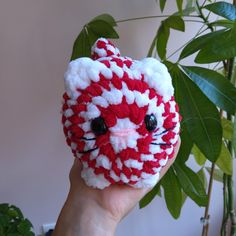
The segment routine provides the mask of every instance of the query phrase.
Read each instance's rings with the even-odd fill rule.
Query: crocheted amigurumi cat
[[[154,58],[146,58],[140,61],[133,60],[127,57],[121,57],[118,49],[107,39],[99,38],[92,48],[92,59],[85,57],[71,61],[65,74],[65,83],[66,91],[64,95],[62,120],[65,135],[75,157],[80,159],[83,167],[81,174],[87,185],[97,188],[102,189],[112,184],[126,184],[137,188],[152,187],[157,183],[161,169],[174,154],[174,148],[178,141],[180,128],[180,116],[178,112],[178,108],[173,96],[174,91],[169,73],[164,65]]]

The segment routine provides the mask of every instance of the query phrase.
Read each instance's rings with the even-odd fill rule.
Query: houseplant
[[[175,97],[180,107],[180,112],[183,116],[181,138],[182,144],[176,161],[162,180],[140,201],[140,207],[145,207],[158,193],[163,192],[168,210],[174,218],[178,218],[185,199],[189,196],[197,205],[205,207],[205,214],[202,219],[203,225],[202,236],[207,235],[209,223],[209,205],[211,201],[211,193],[213,181],[221,181],[223,186],[224,209],[222,222],[221,235],[236,235],[236,221],[232,181],[233,169],[233,163],[236,147],[236,123],[234,118],[236,110],[236,91],[235,87],[236,79],[235,59],[236,53],[236,0],[231,3],[217,1],[213,2],[205,0],[201,3],[197,0],[188,0],[183,8],[183,0],[176,0],[177,11],[171,15],[141,17],[116,21],[111,15],[107,14],[100,15],[94,18],[83,27],[74,44],[71,60],[84,56],[90,56],[90,49],[98,37],[119,38],[115,28],[121,22],[151,18],[164,17],[151,44],[148,56],[156,56],[167,66],[172,77],[175,90]],[[185,31],[185,22],[199,22],[200,28],[197,34],[174,53],[179,53],[179,59],[175,62],[170,60],[171,54],[167,56],[168,40],[171,30]],[[197,164],[201,167],[197,174],[185,164],[192,152]],[[192,67],[183,65],[182,60],[191,55],[195,57]],[[166,0],[158,1],[162,12],[165,8]],[[209,172],[209,182],[206,184],[206,176]],[[206,160],[211,163],[210,167],[206,164]],[[209,65],[207,69],[205,65]]]
[[[36,235],[31,231],[33,227],[31,223],[28,219],[24,217],[21,211],[18,207],[4,203],[5,204],[0,204],[0,235],[3,236],[32,236]]]

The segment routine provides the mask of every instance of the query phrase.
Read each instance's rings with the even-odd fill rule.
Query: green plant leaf
[[[193,142],[191,138],[191,136],[188,131],[185,123],[181,122],[181,130],[180,134],[181,144],[176,160],[178,162],[181,164],[185,163],[188,159],[191,153],[192,148],[193,146]],[[173,65],[172,63],[168,61],[164,61],[164,63],[169,69],[170,71],[172,67],[173,69]],[[181,92],[179,89],[175,89],[175,97],[177,102],[179,97]]]
[[[149,204],[157,195],[160,190],[160,183],[161,182],[157,183],[151,191],[150,191],[140,200],[139,205],[140,208],[143,208]]]
[[[7,232],[10,233],[19,233],[17,229],[18,224],[22,221],[18,220],[16,221],[14,221],[9,224],[7,228]]]
[[[234,151],[235,155],[236,153],[236,120],[234,115],[234,119],[233,132],[232,144]]]
[[[217,2],[210,4],[204,7],[205,8],[210,11],[229,20],[234,21],[236,20],[236,6],[235,6],[232,4],[225,2]]]
[[[204,170],[204,168],[201,168],[197,173],[197,174],[201,181],[206,191],[207,185],[207,180]]]
[[[25,222],[31,227],[29,228],[33,228],[33,226],[31,222],[26,218],[25,217]]]
[[[9,208],[9,204],[5,203],[1,203],[3,204],[0,204],[0,213],[5,214],[7,214]]]
[[[13,205],[11,205],[10,208],[11,209],[17,212],[18,215],[20,219],[23,219],[24,217],[22,211],[17,207]]]
[[[182,12],[181,16],[188,16],[196,10],[196,8],[195,7],[191,7],[190,5],[190,7],[186,6],[186,8],[182,10]],[[176,12],[172,15],[176,15],[179,16],[180,15],[179,11]]]
[[[170,32],[170,30],[168,26],[164,23],[162,21],[162,23],[158,30],[157,35],[156,46],[157,52],[160,58],[160,59],[164,60],[166,57],[166,49],[169,36]]]
[[[116,23],[114,19],[111,15],[107,14],[102,14],[92,19],[89,23],[84,26],[82,31],[79,34],[74,43],[72,53],[71,60],[74,60],[81,57],[90,57],[91,55],[91,48],[94,43],[99,37],[114,38],[119,38],[118,33],[114,30],[114,26],[116,26]]]
[[[194,0],[187,0],[186,3],[185,9],[188,8],[195,6],[194,5]]]
[[[96,40],[100,37],[99,35],[93,32],[91,28],[87,28],[88,38],[89,42],[90,54],[91,52],[91,48],[94,44]]]
[[[209,42],[216,37],[216,36],[221,35],[226,31],[224,30],[220,30],[218,31],[209,33],[198,37],[189,42],[183,49],[180,55],[179,60],[184,58],[198,51],[206,45],[210,43]]]
[[[34,236],[36,235],[32,232],[29,232],[29,234],[28,232],[26,236]]]
[[[234,28],[228,30],[219,35],[215,36],[208,44],[206,44],[204,48],[200,50],[195,59],[195,62],[198,63],[202,64],[215,62],[220,61],[227,59],[232,58],[236,56],[236,35],[235,30],[236,32],[235,25]]]
[[[165,7],[166,1],[167,0],[160,0],[159,3],[161,11],[162,13]]]
[[[156,37],[154,37],[149,50],[147,56],[147,57],[151,57],[153,53],[154,48],[155,48],[157,37],[157,35],[154,36]]]
[[[185,124],[181,124],[181,132],[180,134],[181,144],[176,160],[177,162],[184,163],[188,160],[189,156],[190,155],[193,144],[191,137],[191,136],[188,132],[187,128]]]
[[[216,169],[216,167],[213,174],[213,179],[217,181],[222,183],[223,181],[223,173],[220,169]],[[209,176],[211,172],[211,168],[210,167],[206,167],[207,172],[208,170]]]
[[[81,57],[90,57],[91,55],[91,49],[87,32],[86,33],[85,27],[80,33],[74,43],[72,52],[71,61]]]
[[[204,165],[206,161],[206,157],[204,155],[195,144],[192,149],[192,152],[194,156],[195,160],[196,161],[198,165],[202,166]]]
[[[9,224],[11,219],[10,218],[8,215],[0,215],[1,216],[0,219],[0,225],[4,228],[8,227]]]
[[[183,117],[182,124],[184,123],[186,126],[189,134],[191,134],[191,138],[208,160],[213,162],[217,160],[221,149],[222,131],[221,123],[219,113],[217,109],[211,101],[205,96],[194,82],[189,79],[185,73],[180,70],[178,66],[174,65],[169,66],[169,71],[172,77],[173,85],[175,89],[175,98],[180,108],[180,113]]]
[[[182,13],[183,16],[188,16],[192,13],[195,12],[196,8],[194,7],[188,7],[190,8],[185,8]]]
[[[32,224],[31,223],[28,219],[25,219],[20,209],[17,207],[13,205],[5,204],[0,204],[0,235],[7,235],[5,236],[14,235],[22,236],[33,235],[28,233],[32,233],[31,228],[33,228]],[[1,234],[2,231],[5,234]]]
[[[216,165],[225,173],[229,175],[232,175],[232,168],[233,170],[232,163],[232,159],[231,155],[229,151],[223,142],[222,145],[221,151],[219,157],[216,162]]]
[[[182,191],[182,207],[186,201],[187,197],[187,194],[186,196],[185,192]]]
[[[217,27],[218,27],[233,28],[234,26],[234,22],[227,20],[216,20],[218,21],[211,22],[210,25],[214,27],[214,26]]]
[[[223,130],[223,137],[226,139],[230,141],[232,141],[233,137],[233,126],[232,122],[224,118],[222,118],[221,121],[222,126]]]
[[[0,224],[0,235],[5,236],[5,233],[3,228]]]
[[[164,195],[167,207],[172,216],[176,219],[179,217],[181,211],[182,205],[182,193],[180,185],[178,181],[178,179],[174,172],[173,168],[171,167],[165,175],[161,181],[161,185],[163,186],[164,191]]]
[[[196,83],[205,95],[215,104],[222,109],[232,114],[234,114],[236,110],[236,88],[223,76],[215,71],[206,68],[190,66],[182,66],[182,67],[189,77],[190,78]]]
[[[9,234],[7,234],[7,236],[23,236],[21,233],[9,233]],[[24,236],[26,236],[24,235]]]
[[[231,79],[232,83],[235,84],[236,82],[236,60],[233,67],[233,71]]]
[[[183,19],[179,16],[171,15],[173,16],[169,16],[168,18],[161,22],[161,24],[158,30],[156,38],[157,38],[156,42],[156,46],[157,52],[161,60],[165,60],[166,56],[166,51],[167,43],[169,38],[170,32],[170,28],[181,31],[185,31],[185,27]]]
[[[179,16],[178,16],[173,15],[169,17],[165,20],[165,24],[170,28],[180,31],[184,32],[185,30],[185,25],[183,19]]]
[[[183,0],[176,0],[177,7],[180,15],[181,13],[182,15],[183,4]]]
[[[179,182],[183,189],[186,194],[195,202],[200,206],[206,206],[207,202],[208,202],[208,198],[204,188],[203,184],[197,174],[191,170],[191,169],[184,165],[179,165],[179,164],[175,162],[174,164],[174,168],[176,172]]]
[[[8,217],[9,215],[12,219],[13,218],[19,217],[19,216],[16,210],[10,209],[9,208],[7,215],[8,213]]]
[[[29,221],[25,219],[26,220],[21,221],[17,227],[18,232],[24,235],[25,234],[29,232],[32,226],[32,225]]]
[[[110,15],[106,13],[105,13],[103,14],[102,14],[98,16],[97,16],[93,19],[89,22],[100,20],[101,20],[106,22],[112,26],[117,26],[115,19]]]
[[[119,36],[112,26],[108,23],[106,21],[102,20],[98,19],[100,20],[94,20],[90,22],[89,21],[88,28],[89,28],[96,34],[100,37],[113,38],[119,38]]]

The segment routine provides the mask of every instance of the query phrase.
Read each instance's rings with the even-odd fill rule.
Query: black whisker
[[[158,134],[154,134],[153,136],[159,136],[163,134],[168,132],[168,131],[172,130],[177,126],[172,126],[174,127],[171,127]]]
[[[97,147],[95,147],[95,148],[83,151],[79,151],[78,153],[84,154],[89,153],[99,148]]]
[[[165,146],[171,146],[173,144],[167,143],[150,143],[153,145],[159,145],[162,146],[160,145]]]
[[[80,139],[88,141],[95,140],[97,139],[95,138],[91,138],[81,137]]]

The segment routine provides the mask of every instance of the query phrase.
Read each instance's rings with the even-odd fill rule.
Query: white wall
[[[1,109],[0,136],[0,202],[9,202],[20,207],[28,218],[33,222],[37,234],[40,230],[40,226],[44,223],[50,223],[55,221],[66,196],[68,188],[68,173],[73,159],[68,147],[66,146],[60,122],[60,106],[63,89],[63,76],[71,51],[73,41],[83,25],[93,17],[104,12],[110,13],[117,19],[159,14],[159,10],[155,0],[101,0],[97,1],[89,0],[84,1],[80,0],[0,0],[0,105]],[[199,219],[203,214],[203,209],[199,208],[189,200],[185,205],[180,219],[176,221],[172,219],[166,209],[164,201],[158,198],[153,203],[143,210],[136,209],[122,222],[118,229],[117,235],[159,235],[194,236],[200,235],[200,226]],[[147,50],[159,24],[159,19],[120,24],[118,30],[122,38],[116,42],[123,53],[134,58],[140,58],[145,57]],[[221,214],[221,185],[217,184],[214,187],[213,200],[214,204],[211,208],[212,217],[210,235],[215,236],[220,224]],[[186,41],[186,35],[177,32],[170,42],[170,52]],[[188,30],[189,34],[198,31],[194,23]],[[170,10],[175,8],[175,4],[169,5]]]

